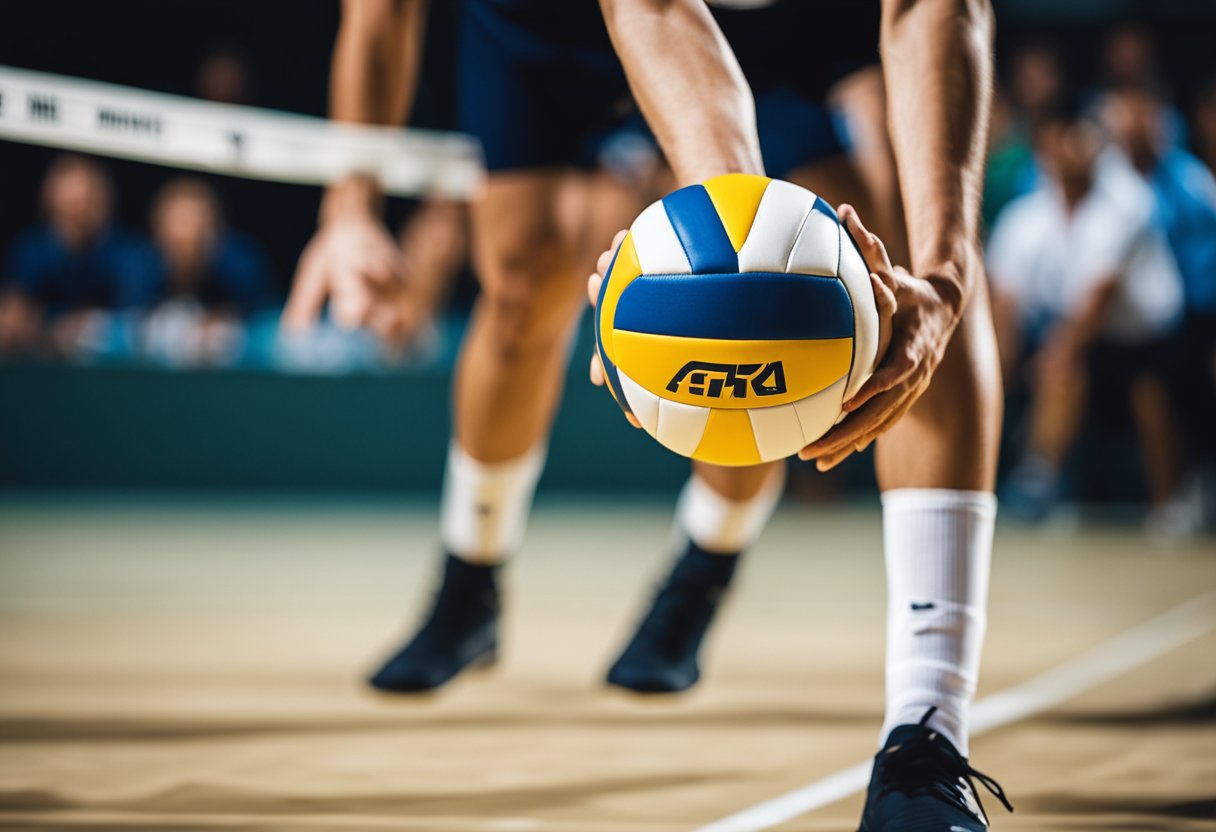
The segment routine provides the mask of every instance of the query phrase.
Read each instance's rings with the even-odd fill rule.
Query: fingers
[[[621,230],[614,236],[611,247],[600,255],[597,261],[596,268],[598,274],[602,276],[606,276],[612,264],[613,259],[623,240],[627,233],[627,230]]]
[[[840,208],[838,214],[845,223],[847,228],[859,247],[865,261],[872,271],[878,272],[890,271],[892,266],[884,244],[875,234],[866,229],[854,207],[844,203]]]
[[[872,432],[883,422],[886,410],[892,407],[906,392],[905,386],[877,394],[868,402],[841,422],[833,427],[823,436],[803,449],[798,456],[807,459],[830,456],[845,448],[854,448],[864,440],[873,436]]]
[[[330,311],[333,319],[340,327],[353,330],[369,323],[374,309],[380,302],[387,299],[376,297],[385,293],[375,293],[367,272],[346,267],[332,268],[329,273],[330,295]]]
[[[899,305],[893,290],[877,273],[870,273],[870,279],[875,296],[877,310],[880,318],[893,318]]]
[[[370,310],[365,324],[391,345],[400,347],[409,346],[429,317],[402,303],[378,302]]]
[[[589,374],[591,383],[596,386],[603,386],[605,383],[605,378],[603,366],[600,358],[598,352],[593,352],[590,363]]]
[[[911,397],[905,396],[902,389],[878,396],[865,408],[834,427],[825,435],[798,453],[803,460],[816,459],[817,469],[823,471],[831,469],[852,454],[864,450],[906,410],[905,399],[910,407]]]
[[[599,294],[603,279],[599,273],[594,273],[588,277],[587,289],[589,302],[593,308],[597,307]]]
[[[625,412],[625,416],[628,422],[636,429],[642,429],[642,425],[636,416],[631,412]]]
[[[894,317],[898,309],[898,303],[894,292],[881,279],[878,275],[871,273],[870,278],[876,301],[876,306],[879,318],[878,339],[874,360],[871,370],[875,370],[883,364],[893,338]]]
[[[842,408],[847,414],[857,411],[875,396],[890,390],[903,381],[910,372],[911,368],[902,365],[890,364],[881,368],[871,375],[852,398],[842,404]]]
[[[290,294],[282,315],[282,323],[288,329],[297,331],[309,328],[318,318],[323,308],[327,295],[327,289],[323,267],[315,253],[306,250],[300,261]]]

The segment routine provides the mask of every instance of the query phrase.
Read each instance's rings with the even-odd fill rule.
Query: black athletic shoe
[[[687,690],[699,680],[698,651],[733,575],[739,556],[708,553],[690,542],[686,550],[657,594],[650,609],[631,640],[607,674],[608,684],[641,693],[672,693]]]
[[[931,708],[919,724],[898,726],[891,734],[882,750],[876,755],[859,832],[986,832],[989,820],[975,791],[973,779],[984,785],[1008,811],[1014,811],[1001,787],[992,779],[974,769],[946,738],[926,725],[936,708]]]
[[[414,637],[369,680],[372,686],[385,692],[408,693],[428,691],[442,686],[467,667],[492,665],[497,659],[499,600],[498,575],[500,567],[471,564],[447,554],[441,584],[425,621]]]

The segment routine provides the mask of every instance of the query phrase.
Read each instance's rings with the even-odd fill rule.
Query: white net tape
[[[319,118],[250,107],[214,103],[87,80],[0,66],[0,139],[270,181],[323,185],[355,172],[377,178],[386,193],[401,196],[433,195],[459,199],[475,194],[484,176],[481,147],[474,138],[456,133],[340,124]]]

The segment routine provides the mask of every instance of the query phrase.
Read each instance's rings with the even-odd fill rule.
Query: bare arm
[[[752,94],[736,58],[703,0],[601,0],[601,7],[615,49],[624,68],[634,96],[682,185],[694,183],[728,172],[763,173]]]
[[[337,121],[359,124],[399,125],[404,123],[412,105],[417,85],[424,25],[425,0],[343,0],[341,21],[331,62],[330,95],[330,117]],[[322,205],[322,220],[351,209],[374,211],[379,209],[380,196],[377,184],[369,178],[354,176],[334,184],[328,189]]]
[[[983,277],[978,245],[979,212],[992,84],[992,13],[988,0],[884,0],[881,42],[884,73],[888,94],[888,119],[907,219],[912,272],[929,280],[957,316],[961,315],[974,281]]]
[[[420,318],[400,250],[381,222],[382,195],[374,177],[351,175],[327,188],[321,206],[318,231],[301,256],[282,322],[291,329],[305,329],[314,323],[328,302],[334,320],[346,327],[368,326],[390,340],[403,341],[411,337]],[[389,125],[404,123],[416,88],[422,42],[424,0],[344,0],[342,19],[334,50],[331,69],[331,115],[337,122]]]

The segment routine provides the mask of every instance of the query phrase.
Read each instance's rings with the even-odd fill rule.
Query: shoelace
[[[951,768],[946,774],[965,781],[970,789],[985,823],[990,822],[974,782],[980,782],[1010,813],[1014,810],[1003,789],[997,781],[972,767],[969,762],[950,746],[938,742],[940,735],[933,732],[921,737],[916,737],[901,743],[884,756],[883,762],[889,775],[883,792],[899,791],[908,794],[920,793],[933,796],[964,809],[971,810],[955,782],[943,780],[939,758],[947,757]],[[937,709],[936,706],[930,708],[918,724],[924,728]]]

